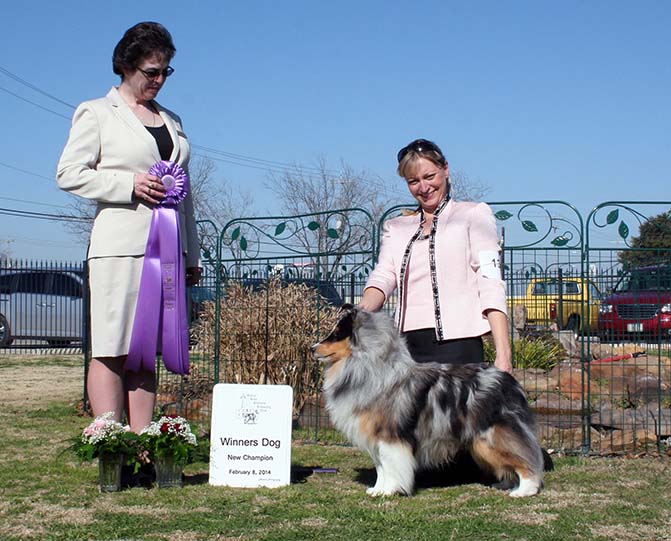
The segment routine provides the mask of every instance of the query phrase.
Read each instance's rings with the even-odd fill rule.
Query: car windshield
[[[650,291],[671,290],[671,268],[652,268],[650,269],[634,269],[622,278],[615,288],[614,292],[637,292]]]

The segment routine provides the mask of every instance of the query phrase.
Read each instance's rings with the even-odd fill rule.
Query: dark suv
[[[636,268],[626,271],[613,290],[601,303],[599,318],[599,333],[602,340],[649,338],[671,338],[671,265],[655,265]]]

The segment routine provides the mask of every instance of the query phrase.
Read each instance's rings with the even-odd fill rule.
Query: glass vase
[[[156,475],[156,481],[158,488],[181,488],[183,485],[183,480],[182,476],[183,472],[183,464],[178,463],[173,457],[156,457],[154,462]]]
[[[113,454],[103,454],[99,456],[99,483],[101,492],[115,492],[120,490],[121,484],[121,473],[123,461],[123,455],[119,453]]]

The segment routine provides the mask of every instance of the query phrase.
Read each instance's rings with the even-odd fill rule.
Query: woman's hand
[[[494,363],[494,366],[505,372],[512,373],[513,369],[511,355],[509,348],[507,352],[501,352],[497,351]]]
[[[186,274],[185,283],[187,287],[197,285],[201,278],[202,272],[202,268],[198,267],[190,267],[186,269]]]
[[[166,196],[166,191],[164,186],[160,179],[157,176],[145,173],[135,173],[134,178],[134,197],[157,206]]]

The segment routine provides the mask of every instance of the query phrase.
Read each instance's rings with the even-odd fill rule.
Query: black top
[[[159,151],[162,160],[169,160],[173,149],[173,143],[168,130],[165,124],[158,127],[151,127],[145,126],[146,128],[156,141]]]

